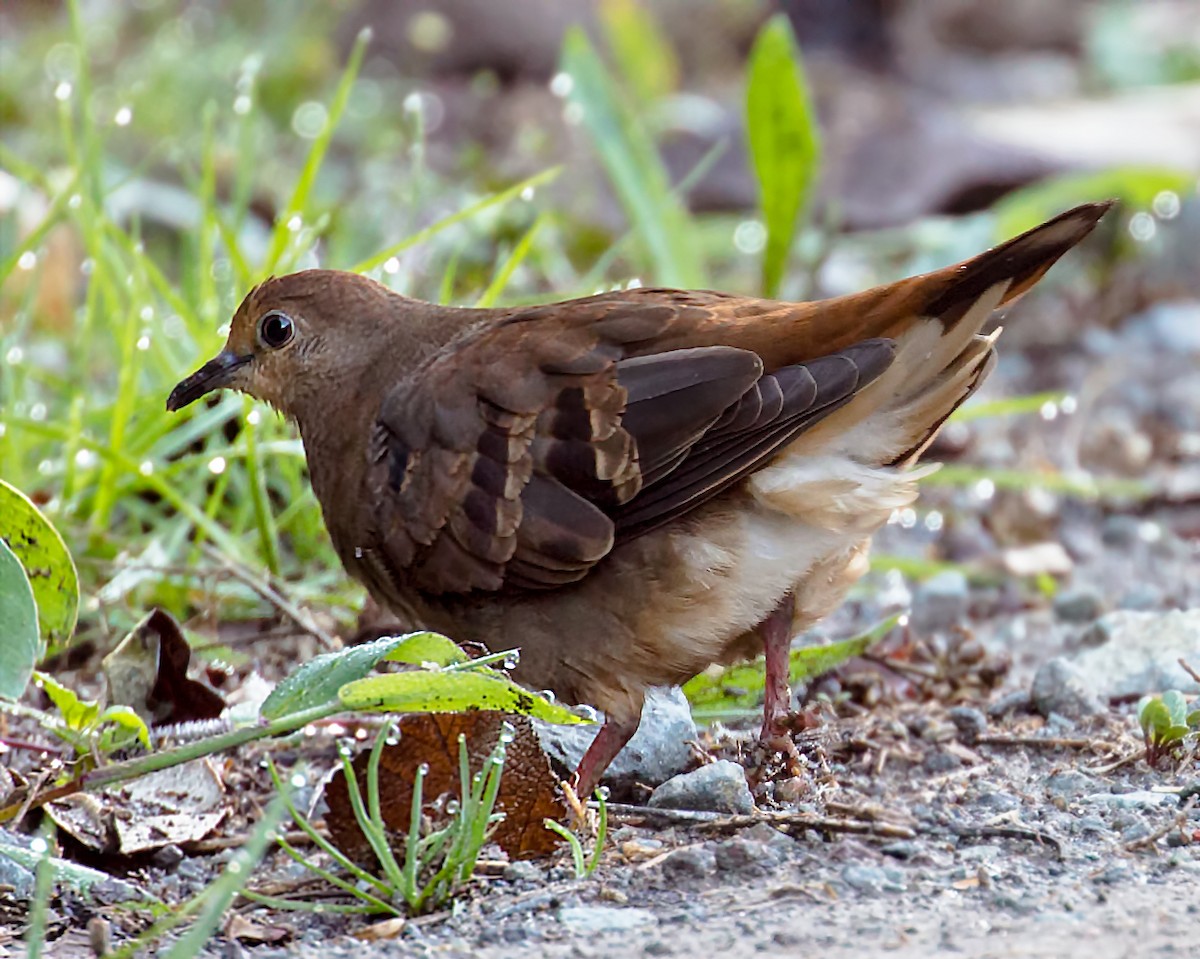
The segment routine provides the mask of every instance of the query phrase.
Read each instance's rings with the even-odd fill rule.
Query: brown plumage
[[[299,423],[315,491],[337,552],[348,570],[401,619],[496,649],[522,648],[518,679],[606,711],[607,724],[579,767],[580,787],[588,791],[636,728],[647,687],[685,681],[709,665],[767,650],[766,734],[787,710],[787,649],[792,635],[831,611],[864,568],[869,539],[895,508],[913,502],[922,469],[909,469],[949,414],[974,391],[992,366],[994,337],[979,334],[990,313],[1023,293],[1092,229],[1109,205],[1083,205],[962,264],[834,300],[796,304],[705,292],[640,288],[536,307],[486,310],[453,309],[404,298],[361,276],[320,269],[269,280],[252,290],[237,310],[224,351],[173,391],[167,407],[176,410],[217,387],[237,388],[266,401]]]

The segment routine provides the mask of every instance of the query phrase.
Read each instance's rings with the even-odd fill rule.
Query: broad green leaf
[[[566,36],[562,61],[564,71],[572,78],[570,103],[581,112],[581,122],[587,130],[626,213],[644,243],[650,258],[654,283],[687,288],[704,285],[704,272],[690,214],[672,191],[669,176],[652,139],[619,93],[607,70],[582,29],[573,27]]]
[[[10,485],[0,479],[0,535],[24,567],[37,604],[40,634],[43,644],[59,645],[68,642],[74,630],[79,604],[79,591],[77,573],[69,552],[57,530],[29,499]]]
[[[748,709],[758,704],[764,684],[764,663],[760,660],[732,667],[715,676],[703,672],[684,685],[683,690],[698,717],[731,708]],[[793,683],[811,680],[860,655],[889,632],[899,620],[899,614],[883,621],[859,636],[819,646],[805,647],[791,651],[789,661],[789,679]]]
[[[746,100],[746,114],[749,148],[759,187],[761,211],[767,235],[762,264],[762,295],[770,297],[778,293],[797,226],[812,189],[820,164],[820,141],[816,118],[795,39],[785,14],[773,17],[760,31],[750,55]]]
[[[110,901],[113,893],[131,902],[138,901],[161,902],[153,894],[124,880],[92,868],[68,860],[51,857],[50,864],[55,882],[65,884],[86,894],[96,885],[105,884]],[[30,848],[0,838],[0,857],[6,858],[31,871],[35,871],[42,856]]]
[[[1186,725],[1187,702],[1181,691],[1174,689],[1163,691],[1161,698],[1168,710],[1172,725]]]
[[[381,660],[410,640],[427,634],[409,634],[398,636],[389,636],[331,653],[323,654],[303,664],[277,685],[263,704],[261,714],[264,719],[271,720],[337,700],[339,690],[349,682],[367,676]]]
[[[1156,196],[1165,191],[1182,195],[1195,190],[1197,180],[1194,173],[1168,168],[1128,166],[1098,172],[1069,174],[1047,179],[1009,194],[995,204],[997,242],[1033,228],[1058,213],[1080,203],[1116,198],[1133,211],[1150,209]]]
[[[461,647],[444,635],[427,631],[412,634],[402,637],[402,641],[383,657],[387,661],[409,663],[415,665],[432,664],[440,667],[468,662],[468,657]]]
[[[1138,717],[1141,728],[1149,741],[1157,745],[1164,745],[1182,740],[1188,733],[1189,728],[1182,712],[1177,716],[1172,714],[1178,704],[1175,697],[1181,702],[1183,698],[1177,691],[1171,690],[1160,696],[1151,696],[1143,697],[1138,706]]]
[[[887,635],[897,624],[901,617],[897,614],[884,620],[859,636],[819,646],[804,647],[790,652],[790,681],[794,683],[808,681],[830,671],[848,660],[861,655],[870,647]]]
[[[405,672],[370,676],[347,684],[338,693],[345,708],[389,712],[459,712],[477,709],[492,710],[535,717],[554,723],[578,723],[583,721],[563,705],[551,702],[496,674],[467,671],[444,672],[431,670],[416,670]]]
[[[143,719],[130,706],[114,705],[107,708],[98,716],[97,725],[102,728],[109,725],[102,733],[98,747],[103,754],[122,747],[135,740],[141,743],[148,751],[151,747],[148,727]]]
[[[100,714],[100,707],[97,702],[82,700],[76,693],[45,673],[37,672],[36,677],[37,683],[58,710],[64,723],[72,730],[83,730],[94,724]]]
[[[23,694],[39,655],[40,649],[37,608],[34,594],[21,562],[4,541],[0,538],[0,698],[15,700]]]

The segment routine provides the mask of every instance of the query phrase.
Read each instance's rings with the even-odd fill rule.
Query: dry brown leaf
[[[385,747],[380,757],[379,784],[382,817],[387,828],[400,837],[406,833],[410,822],[413,779],[416,767],[424,762],[430,768],[423,781],[422,811],[437,825],[447,817],[438,798],[460,795],[458,736],[465,736],[471,770],[478,770],[491,753],[506,721],[514,727],[515,737],[507,747],[505,766],[495,808],[506,815],[492,836],[511,859],[547,856],[557,848],[559,838],[544,826],[543,818],[560,819],[566,814],[552,770],[528,719],[489,710],[458,714],[418,714],[402,717],[399,742]],[[354,859],[369,860],[372,856],[355,820],[343,775],[337,772],[325,789],[329,810],[326,821],[335,843]],[[370,752],[367,748],[353,761],[361,791],[366,794],[366,773]]]
[[[372,924],[351,933],[353,937],[361,941],[368,942],[383,941],[397,938],[402,932],[407,923],[407,917],[393,917]]]
[[[146,616],[102,662],[108,684],[108,704],[130,706],[148,725],[158,726],[219,717],[225,706],[223,698],[213,690],[187,676],[191,650],[178,625],[169,614],[157,609]]]

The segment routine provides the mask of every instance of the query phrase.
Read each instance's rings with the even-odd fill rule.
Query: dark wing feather
[[[804,428],[848,400],[888,365],[893,354],[890,340],[863,342],[839,354],[765,373],[755,352],[719,345],[655,352],[651,344],[670,329],[713,321],[703,293],[625,298],[612,294],[561,306],[523,310],[462,338],[392,389],[382,405],[372,442],[369,480],[372,554],[382,554],[380,568],[423,590],[436,593],[560,586],[581,579],[621,539],[642,533],[694,508],[762,464]]]

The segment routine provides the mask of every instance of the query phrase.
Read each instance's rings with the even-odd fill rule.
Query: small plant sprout
[[[1157,696],[1145,696],[1138,703],[1138,719],[1144,738],[1147,763],[1153,767],[1157,766],[1160,759],[1178,750],[1188,738],[1195,739],[1200,735],[1200,701],[1193,701],[1190,708],[1182,693],[1177,690],[1168,690]]]

